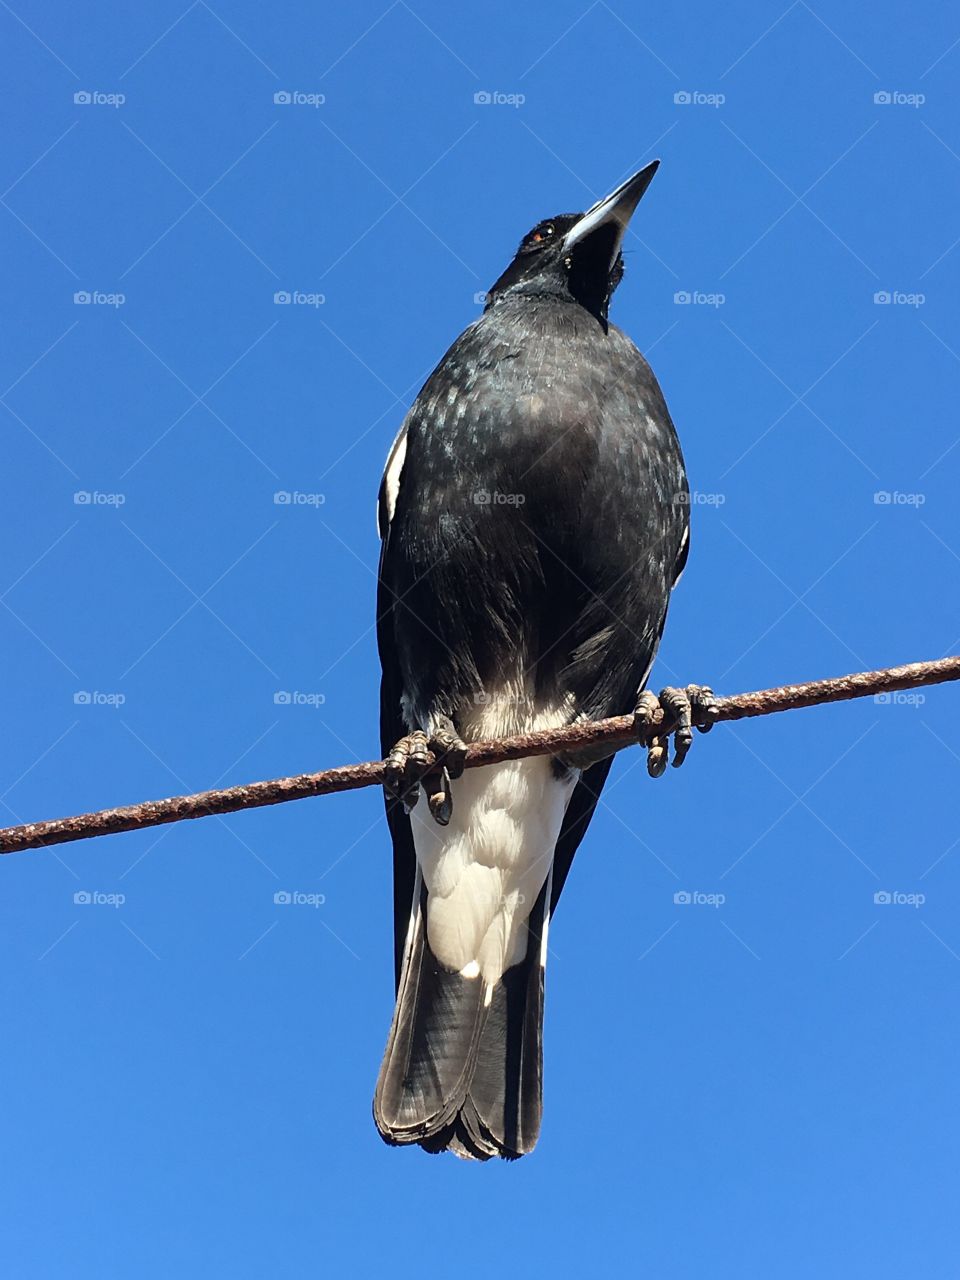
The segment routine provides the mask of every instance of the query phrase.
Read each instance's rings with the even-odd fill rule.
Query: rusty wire
[[[4,854],[117,833],[382,784],[384,780],[384,761],[374,761],[286,777],[0,829],[0,853]],[[716,722],[731,721],[833,702],[878,695],[960,679],[960,655],[940,659],[717,698]],[[639,742],[633,716],[628,715],[470,744],[465,767],[472,768],[535,755],[553,754],[573,748],[601,746],[616,751]],[[669,731],[670,726],[653,718],[646,740]]]

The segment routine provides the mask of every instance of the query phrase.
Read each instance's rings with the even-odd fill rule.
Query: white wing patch
[[[678,554],[678,561],[682,558],[689,542],[690,532],[689,524],[685,529]],[[679,583],[685,571],[685,567],[674,579],[671,589],[675,588]]]
[[[394,441],[388,454],[380,490],[377,512],[377,522],[378,534],[381,540],[385,537],[395,512],[402,470],[404,465],[407,446],[407,428],[405,422]]]

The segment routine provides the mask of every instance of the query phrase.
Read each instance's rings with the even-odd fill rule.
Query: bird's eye
[[[535,243],[539,243],[550,237],[554,234],[555,229],[552,223],[546,223],[536,229],[531,235],[531,241]]]

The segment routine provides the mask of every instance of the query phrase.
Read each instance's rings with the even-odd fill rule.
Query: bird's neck
[[[606,332],[608,323],[607,312],[609,297],[577,296],[570,288],[567,281],[534,280],[521,282],[495,295],[490,301],[490,307],[502,302],[510,302],[515,305],[532,307],[554,305],[576,307],[589,313]]]

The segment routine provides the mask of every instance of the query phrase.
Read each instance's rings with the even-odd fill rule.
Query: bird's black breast
[[[523,672],[539,695],[571,694],[577,711],[596,717],[627,709],[654,655],[687,526],[686,481],[680,449],[663,397],[651,370],[629,339],[572,303],[504,299],[461,335],[427,382],[408,417],[405,462],[381,564],[381,608],[408,699],[421,715],[436,709],[456,717],[458,707]]]

